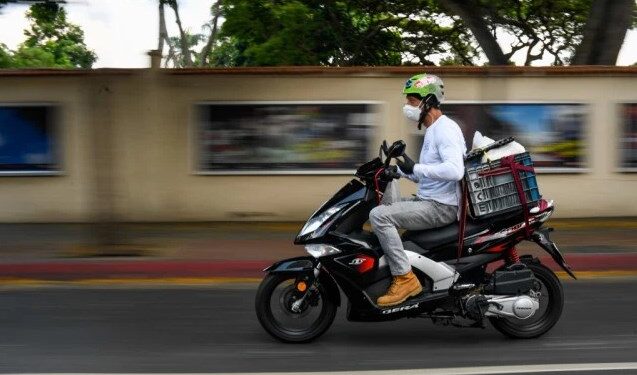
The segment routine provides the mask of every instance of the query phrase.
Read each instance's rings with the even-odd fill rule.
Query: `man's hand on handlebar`
[[[404,161],[402,161],[398,158],[396,158],[396,162],[398,166],[402,172],[409,175],[413,174],[415,163],[413,160],[406,155],[402,155]]]
[[[394,165],[385,168],[383,172],[382,177],[384,180],[390,181],[394,179],[398,179],[402,176],[401,175],[398,171],[398,167]]]

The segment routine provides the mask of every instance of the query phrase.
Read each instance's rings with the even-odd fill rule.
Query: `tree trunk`
[[[632,22],[635,9],[635,4],[634,0],[615,0],[611,1],[599,0],[594,0],[591,9],[589,17],[584,30],[582,42],[577,48],[571,65],[615,65],[627,31],[630,27]]]
[[[215,41],[218,30],[218,22],[220,14],[220,1],[216,1],[211,8],[213,15],[213,17],[211,33],[206,44],[201,53],[201,56],[199,64],[201,66],[206,66],[208,62],[208,58],[211,51],[213,45]]]
[[[192,67],[193,63],[190,54],[189,45],[186,34],[183,29],[179,14],[178,5],[177,0],[171,1],[171,6],[175,14],[176,20],[180,34],[180,45],[182,50],[182,54],[184,61],[184,67]]]
[[[164,42],[168,40],[168,35],[165,20],[164,2],[161,0],[159,0],[159,35],[158,46],[157,50],[163,54]]]
[[[495,37],[490,31],[479,9],[481,9],[470,2],[459,0],[446,0],[439,3],[450,12],[460,17],[469,28],[487,57],[490,65],[506,65],[509,63]]]

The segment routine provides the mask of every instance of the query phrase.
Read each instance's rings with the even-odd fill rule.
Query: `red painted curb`
[[[616,254],[566,254],[564,258],[574,271],[593,271],[616,270],[620,270],[633,271],[637,270],[637,253],[622,253]],[[545,264],[554,270],[562,270],[549,255],[540,257],[541,262]]]
[[[262,270],[273,263],[269,261],[129,261],[107,262],[58,262],[11,264],[0,264],[0,277],[11,278],[9,277],[48,279],[112,278],[129,277],[134,278],[185,277],[259,277],[263,276]]]
[[[226,261],[183,261],[145,260],[143,261],[62,261],[4,264],[0,264],[0,278],[27,278],[57,280],[66,280],[96,278],[143,278],[196,277],[263,277],[263,270],[274,262],[268,260]],[[622,253],[620,254],[568,254],[564,257],[574,271],[637,271],[637,253]],[[550,268],[554,270],[562,270],[549,256],[544,256],[539,259]]]

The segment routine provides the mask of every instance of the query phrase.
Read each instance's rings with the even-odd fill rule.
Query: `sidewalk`
[[[116,244],[105,250],[95,246],[93,227],[83,224],[0,224],[0,285],[54,281],[98,281],[103,283],[156,281],[175,283],[256,281],[263,277],[262,269],[279,259],[305,255],[304,248],[293,245],[293,240],[302,223],[163,223],[159,224],[122,224],[116,226]],[[554,220],[549,224],[556,229],[552,236],[577,274],[586,277],[597,277],[601,275],[637,275],[637,218],[589,219]],[[554,270],[561,270],[536,244],[524,242],[518,249],[521,254],[528,253],[538,256]]]

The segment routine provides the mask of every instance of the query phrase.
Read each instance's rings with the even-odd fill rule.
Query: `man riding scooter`
[[[402,93],[406,95],[406,103],[402,111],[406,118],[418,124],[419,131],[424,124],[426,130],[418,164],[406,156],[397,160],[399,174],[418,184],[418,190],[415,198],[400,198],[397,181],[392,181],[387,188],[380,205],[371,210],[369,217],[372,228],[384,251],[393,279],[386,293],[377,299],[377,304],[381,307],[385,307],[397,305],[422,292],[422,287],[418,279],[412,271],[408,257],[404,250],[398,229],[421,230],[445,226],[457,220],[459,203],[461,196],[459,181],[463,178],[466,147],[463,135],[457,123],[442,114],[440,106],[444,99],[443,82],[438,76],[426,74],[412,76],[406,83]]]

